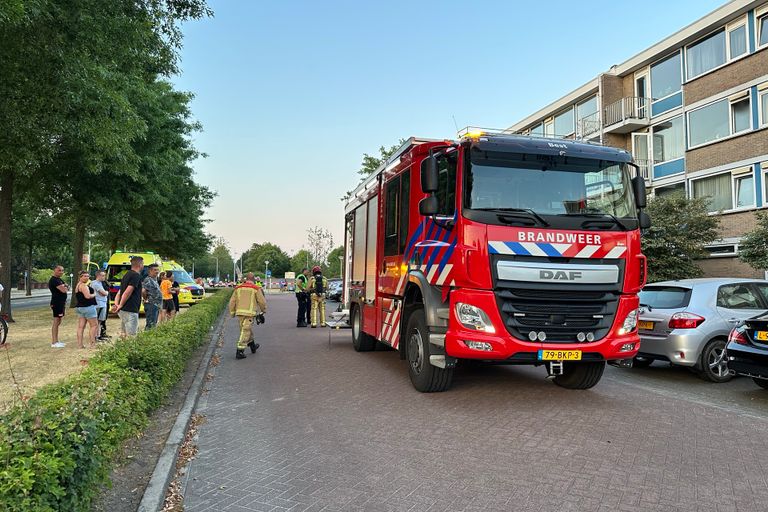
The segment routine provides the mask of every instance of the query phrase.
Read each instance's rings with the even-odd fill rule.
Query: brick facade
[[[722,238],[739,237],[750,231],[754,230],[757,226],[755,211],[748,211],[744,212],[723,214],[719,216],[720,223],[720,227],[719,231]]]
[[[689,173],[756,157],[768,154],[768,130],[762,129],[712,144],[686,152],[686,168]]]
[[[747,278],[756,278],[760,279],[764,278],[764,272],[761,270],[756,270],[740,260],[738,257],[722,257],[718,258],[712,258],[696,261],[697,265],[702,269],[706,277],[724,277]]]
[[[721,92],[748,82],[768,73],[768,49],[764,49],[753,54],[731,63],[717,70],[699,77],[687,83],[683,87],[684,95],[686,104],[691,104],[710,97]]]

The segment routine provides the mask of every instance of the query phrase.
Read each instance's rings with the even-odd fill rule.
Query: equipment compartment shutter
[[[370,301],[374,299],[376,294],[376,280],[377,276],[376,263],[377,254],[376,251],[377,233],[378,219],[378,196],[374,196],[368,201],[367,226],[367,248],[366,252],[365,287],[365,299]]]
[[[363,204],[354,211],[354,215],[353,256],[352,267],[353,271],[352,282],[361,283],[365,280],[366,261],[365,257],[366,251],[366,238],[367,216],[367,204]]]

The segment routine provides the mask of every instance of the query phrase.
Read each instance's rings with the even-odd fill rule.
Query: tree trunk
[[[33,259],[33,243],[29,242],[28,249],[26,265],[26,273],[27,277],[26,284],[26,296],[31,296],[32,292],[32,282],[31,275]]]
[[[76,302],[76,297],[74,291],[74,285],[77,281],[79,272],[83,269],[82,257],[85,243],[85,220],[82,214],[78,213],[74,213],[76,214],[73,242],[73,260],[71,270],[73,276],[72,280],[73,286],[70,306],[75,308]]]
[[[12,221],[13,191],[15,174],[11,171],[0,172],[0,263],[2,263],[2,270],[0,270],[0,282],[5,290],[2,297],[2,312],[6,317],[7,321],[13,322],[10,296],[12,288],[11,261],[11,235]]]

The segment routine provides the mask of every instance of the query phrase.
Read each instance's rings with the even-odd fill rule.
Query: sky
[[[343,243],[343,205],[340,198],[357,184],[363,153],[378,154],[378,149],[409,137],[453,138],[464,125],[504,129],[724,4],[723,0],[645,0],[641,5],[623,0],[601,0],[532,2],[516,0],[461,1],[315,1],[208,0],[215,16],[185,24],[180,74],[173,79],[178,88],[195,93],[191,109],[204,130],[194,135],[196,147],[208,156],[194,162],[197,180],[218,194],[207,213],[209,234],[224,238],[236,256],[254,243],[273,242],[291,254],[306,246],[307,228],[318,226],[332,232],[336,246]]]

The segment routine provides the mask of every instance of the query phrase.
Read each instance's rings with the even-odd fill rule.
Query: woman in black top
[[[82,271],[79,275],[78,283],[75,289],[76,301],[76,311],[78,318],[77,332],[76,330],[78,348],[85,348],[83,341],[85,327],[87,323],[90,327],[89,340],[89,349],[96,346],[96,338],[98,327],[96,305],[96,297],[93,289],[88,285],[89,275],[87,271]]]

